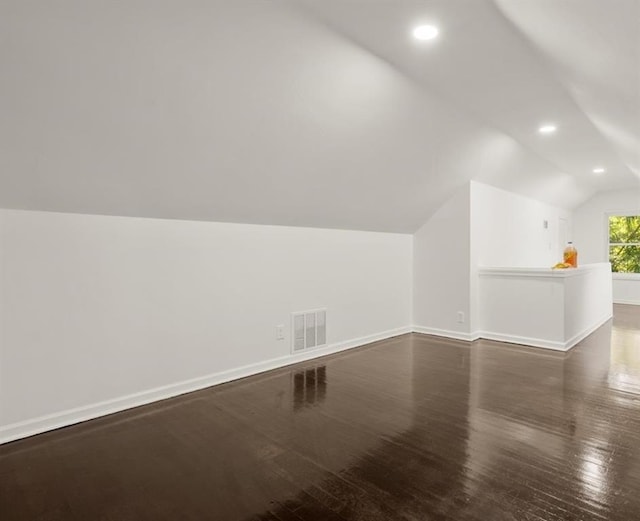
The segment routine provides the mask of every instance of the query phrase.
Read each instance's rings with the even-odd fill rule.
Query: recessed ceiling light
[[[538,128],[539,133],[545,134],[549,134],[554,133],[557,129],[556,125],[551,124],[547,124],[542,126]]]
[[[594,168],[593,171],[594,174],[602,174],[606,172],[605,168],[601,167],[596,167],[598,168]]]
[[[422,25],[417,27],[413,31],[413,35],[416,39],[421,40],[429,40],[433,39],[438,36],[439,32],[437,27],[433,25]]]

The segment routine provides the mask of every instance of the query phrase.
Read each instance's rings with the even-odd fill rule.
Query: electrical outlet
[[[464,323],[465,321],[465,316],[464,312],[460,311],[457,314],[457,322],[460,323]]]
[[[283,325],[280,325],[276,326],[276,339],[279,340],[283,340],[285,336],[285,326]]]

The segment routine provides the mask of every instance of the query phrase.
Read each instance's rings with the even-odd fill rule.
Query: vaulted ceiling
[[[131,0],[126,2],[73,0],[0,0],[0,207],[137,216],[414,232],[460,184],[475,179],[570,209],[601,190],[637,189],[640,201],[640,0]],[[433,41],[417,42],[410,31],[422,22],[437,24],[441,34]],[[539,135],[538,126],[551,121],[558,126],[555,135]],[[605,175],[593,175],[596,165],[606,168]]]

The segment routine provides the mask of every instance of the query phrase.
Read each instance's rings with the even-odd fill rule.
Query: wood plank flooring
[[[415,334],[406,335],[344,353],[219,386],[27,439],[0,446],[0,520],[161,521],[417,520],[494,521],[631,521],[640,519],[640,307],[616,305],[615,318],[566,354],[485,341],[470,344]]]

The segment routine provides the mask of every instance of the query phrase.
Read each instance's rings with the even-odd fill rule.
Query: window
[[[609,218],[609,258],[612,265],[612,271],[619,273],[635,273],[640,274],[640,215],[611,215]]]

